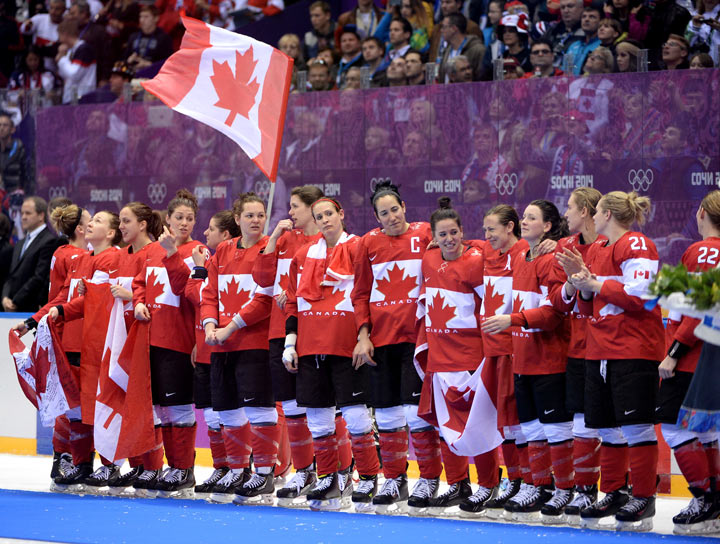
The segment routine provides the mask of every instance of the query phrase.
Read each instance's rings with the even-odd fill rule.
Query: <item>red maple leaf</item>
[[[253,59],[252,46],[243,55],[236,51],[235,75],[234,76],[227,60],[222,63],[213,60],[213,73],[210,77],[219,99],[214,105],[220,108],[230,110],[225,124],[231,127],[237,114],[247,118],[249,110],[255,105],[255,97],[260,86],[257,80],[250,82],[257,61]]]
[[[462,435],[465,430],[474,398],[475,392],[467,387],[461,390],[451,385],[445,394],[447,404],[452,407],[448,411],[448,420],[442,425],[457,432]],[[464,395],[468,395],[466,399]]]
[[[403,279],[404,271],[395,263],[393,267],[387,270],[388,279],[381,279],[377,281],[377,290],[385,296],[385,300],[400,300],[410,298],[410,292],[417,287],[417,276],[409,275]]]
[[[512,313],[520,313],[522,309],[523,303],[523,301],[518,292],[513,299],[513,306]]]
[[[289,274],[286,273],[281,275],[279,279],[279,285],[281,290],[286,291],[287,291],[289,284]]]
[[[147,276],[146,283],[146,288],[147,302],[154,303],[158,295],[164,291],[164,286],[157,275],[153,269]]]
[[[224,290],[220,291],[220,299],[223,305],[223,311],[227,313],[231,312],[234,313],[238,312],[250,299],[250,290],[240,289],[240,283],[233,277],[226,285]]]
[[[488,289],[484,300],[485,306],[485,316],[491,316],[495,315],[497,310],[503,306],[504,302],[504,298],[503,294],[496,291],[495,287],[492,283],[488,283]]]
[[[345,300],[345,291],[338,288],[337,286],[333,286],[329,294],[327,289],[323,289],[324,298],[316,301],[308,301],[311,305],[312,309],[319,310],[335,310],[340,303]]]
[[[446,305],[446,299],[438,292],[432,297],[432,303],[429,308],[429,312],[432,326],[442,328],[447,327],[447,323],[453,318],[456,317],[455,307],[448,302]]]

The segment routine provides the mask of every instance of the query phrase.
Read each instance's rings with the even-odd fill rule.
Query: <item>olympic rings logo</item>
[[[518,179],[517,174],[513,173],[511,174],[500,174],[496,175],[494,184],[499,194],[503,196],[512,194],[516,188],[518,184]]]
[[[371,193],[374,193],[376,188],[377,184],[385,182],[389,182],[392,183],[392,179],[390,177],[384,178],[381,177],[377,178],[373,177],[370,181],[370,187]]]
[[[651,168],[646,169],[637,169],[639,170],[631,169],[628,173],[628,181],[635,192],[646,192],[652,184],[654,179],[654,174]]]
[[[261,198],[267,200],[269,197],[271,187],[271,183],[267,179],[263,180],[259,180],[255,182],[254,188],[254,192]]]
[[[54,186],[49,188],[48,193],[49,199],[52,199],[60,197],[67,197],[67,191],[66,187],[62,186]]]
[[[167,194],[167,187],[165,183],[152,183],[148,185],[147,194],[149,199],[152,204],[158,204],[162,202],[165,198]]]

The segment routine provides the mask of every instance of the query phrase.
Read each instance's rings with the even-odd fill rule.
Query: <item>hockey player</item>
[[[541,507],[554,496],[565,499],[571,494],[573,483],[572,460],[572,416],[565,410],[565,371],[569,325],[565,312],[569,307],[556,308],[550,302],[548,293],[561,289],[563,274],[552,254],[538,255],[536,248],[544,238],[558,240],[568,234],[567,224],[553,204],[544,200],[535,200],[528,205],[521,221],[522,236],[529,243],[529,249],[522,252],[513,264],[513,313],[487,318],[481,327],[488,335],[512,327],[514,385],[517,408],[523,434],[527,438],[532,485],[526,485],[504,506],[514,520],[527,521],[539,518]]]
[[[233,214],[240,228],[240,237],[223,242],[207,265],[208,283],[202,292],[202,317],[207,343],[212,346],[210,377],[212,409],[219,413],[226,453],[230,470],[215,486],[210,499],[219,502],[231,500],[238,504],[272,504],[274,500],[274,472],[277,459],[279,436],[278,415],[273,395],[268,352],[268,331],[272,302],[272,288],[260,288],[253,279],[252,272],[256,259],[266,246],[269,237],[262,235],[266,220],[265,204],[255,193],[244,193],[233,203]],[[251,451],[254,459],[255,473],[248,471]]]
[[[407,223],[404,204],[396,186],[388,182],[377,183],[371,199],[375,215],[381,227],[372,230],[362,237],[355,267],[355,285],[352,295],[356,323],[359,331],[358,340],[353,357],[355,365],[368,364],[370,377],[370,403],[375,409],[385,481],[381,490],[372,500],[377,513],[405,513],[409,505],[413,512],[428,506],[429,499],[436,497],[441,470],[440,447],[437,431],[416,414],[423,383],[413,364],[416,333],[417,298],[420,290],[422,257],[433,237],[429,225],[423,222]],[[420,469],[420,478],[409,497],[407,482],[408,426]]]
[[[367,365],[353,365],[353,350],[356,344],[354,312],[350,296],[354,282],[354,263],[361,238],[345,233],[343,207],[334,199],[322,197],[312,205],[312,213],[323,238],[302,247],[294,257],[289,270],[285,350],[283,360],[288,370],[297,373],[297,403],[306,409],[308,425],[312,433],[319,480],[306,497],[312,509],[336,510],[346,506],[349,493],[358,511],[369,511],[377,488],[378,461],[370,415],[366,405]],[[357,488],[353,493],[349,467],[340,467],[335,421],[335,406],[340,408],[350,433],[353,453],[360,480]]]
[[[719,468],[717,432],[696,433],[685,430],[677,424],[679,410],[687,391],[701,351],[702,343],[692,332],[700,321],[673,311],[669,315],[665,334],[667,354],[659,366],[661,382],[657,402],[656,417],[661,426],[664,439],[673,450],[677,463],[688,484],[693,497],[689,505],[673,518],[675,534],[697,534],[716,530],[714,524],[720,510],[717,499]],[[697,272],[718,266],[720,262],[720,190],[708,194],[703,200],[696,214],[698,230],[703,240],[692,244],[684,253],[681,261],[690,272]]]
[[[646,310],[641,298],[658,269],[658,255],[654,243],[642,233],[629,230],[635,222],[642,224],[650,210],[650,200],[637,194],[614,191],[603,196],[598,204],[594,220],[597,233],[608,237],[607,244],[588,255],[588,263],[571,277],[572,284],[579,292],[579,311],[591,316],[588,326],[586,353],[585,423],[589,428],[598,428],[605,450],[601,456],[601,491],[606,493],[605,498],[580,511],[583,525],[597,528],[602,518],[615,515],[618,530],[650,530],[655,510],[658,446],[654,426],[656,401],[659,378],[658,365],[663,356],[663,330],[660,309]],[[582,258],[577,251],[565,250],[560,259],[567,271],[570,260]],[[630,468],[631,498],[626,484],[628,468]]]

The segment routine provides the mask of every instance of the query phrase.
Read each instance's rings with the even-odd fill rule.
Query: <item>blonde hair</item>
[[[68,205],[57,207],[52,211],[50,219],[52,224],[56,231],[56,232],[64,234],[68,239],[73,240],[75,239],[75,231],[78,225],[80,224],[83,210],[75,204]]]
[[[621,191],[612,191],[603,196],[598,204],[602,206],[606,211],[610,211],[613,218],[624,227],[628,228],[635,222],[642,226],[651,209],[651,202],[649,198],[644,196],[639,195],[635,192],[626,193]]]
[[[590,216],[594,216],[597,210],[598,203],[602,197],[602,194],[598,190],[591,187],[581,187],[574,190],[571,195],[577,207],[581,210],[584,208],[587,209]]]
[[[714,190],[706,195],[701,202],[701,208],[706,211],[713,226],[720,229],[720,190]]]

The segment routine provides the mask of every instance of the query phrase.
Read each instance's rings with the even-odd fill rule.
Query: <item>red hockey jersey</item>
[[[483,341],[479,326],[484,289],[483,280],[484,257],[482,251],[476,247],[467,247],[458,259],[451,261],[444,260],[440,249],[435,248],[426,252],[422,261],[423,282],[419,301],[421,305],[420,310],[424,315],[424,324],[428,347],[427,360],[427,370],[431,372],[445,372],[471,370],[477,369],[483,358]]]
[[[262,253],[258,255],[253,271],[253,278],[259,287],[273,287],[272,296],[277,297],[283,291],[288,290],[290,264],[294,256],[301,247],[308,243],[317,241],[322,235],[318,233],[312,236],[308,236],[300,229],[295,229],[283,233],[276,243],[275,251],[268,254]],[[285,338],[285,324],[286,316],[285,311],[273,302],[270,320],[269,333],[269,339]]]
[[[367,323],[371,326],[371,341],[375,347],[403,343],[414,343],[417,335],[416,328],[417,301],[420,291],[422,258],[428,245],[432,239],[432,233],[428,223],[417,222],[411,223],[407,231],[399,236],[388,236],[378,227],[363,236],[359,244],[358,255],[355,265],[355,284],[351,296],[354,308],[356,326],[358,330]]]
[[[543,255],[527,261],[528,249],[519,253],[513,267],[512,291],[513,295],[513,311],[511,315],[513,351],[513,373],[519,374],[539,375],[561,373],[565,371],[570,330],[568,311],[572,305],[567,304],[559,308],[553,306],[549,297],[550,292],[561,288],[565,278],[563,271],[552,253]]]
[[[642,233],[627,231],[615,244],[602,246],[593,252],[587,265],[590,271],[603,284],[600,293],[595,293],[591,301],[584,301],[579,297],[579,311],[591,315],[588,325],[586,349],[586,358],[592,360],[642,359],[660,361],[664,358],[664,334],[660,308],[648,311],[644,308],[645,301],[640,298],[647,290],[658,269],[658,254],[654,243]]]
[[[80,264],[84,267],[82,276],[71,281],[70,291],[71,293],[76,289],[80,279],[91,282],[95,284],[101,284],[108,283],[111,275],[116,271],[122,251],[116,247],[111,247],[96,255],[89,254],[84,259],[89,259],[89,263],[85,262]],[[63,304],[64,318],[66,322],[81,319],[84,313],[84,296],[69,297],[67,303]]]
[[[481,311],[481,322],[492,316],[512,313],[512,274],[514,261],[529,248],[527,241],[519,240],[505,253],[495,250],[487,243],[484,255],[485,259],[484,268],[484,294]],[[508,329],[495,335],[483,334],[483,347],[485,356],[492,357],[512,354],[513,350],[512,343],[512,329]]]
[[[64,244],[56,249],[52,256],[50,268],[50,278],[48,300],[52,301],[62,289],[66,278],[70,271],[74,262],[82,255],[89,252],[85,249],[78,248],[70,244]]]
[[[252,272],[258,256],[267,244],[269,237],[265,236],[250,248],[243,248],[239,237],[221,243],[207,265],[208,273],[208,283],[202,293],[201,313],[203,326],[209,322],[214,322],[221,327],[226,326],[237,313],[245,325],[233,334],[221,345],[212,346],[212,352],[225,352],[258,349],[269,350],[268,335],[273,287],[261,287],[254,281]]]
[[[165,263],[167,252],[157,241],[147,245],[146,257],[140,272],[134,279],[132,284],[133,300],[133,308],[139,303],[144,303],[150,312],[150,345],[180,352],[190,354],[195,344],[195,334],[194,330],[195,310],[182,292],[176,294],[172,289]],[[201,242],[191,241],[179,247],[177,251],[179,259],[191,259],[192,249]]]
[[[354,277],[342,281],[337,285],[322,285],[320,299],[311,301],[297,295],[297,291],[309,251],[320,241],[303,246],[297,253],[290,264],[288,298],[285,311],[288,316],[296,316],[298,320],[298,335],[296,349],[299,356],[312,355],[335,355],[345,357],[351,357],[357,341],[354,313],[351,295],[354,284]],[[355,263],[361,238],[351,235],[345,243],[349,246],[352,262]],[[325,261],[326,268],[330,261],[336,247],[328,250]]]
[[[676,370],[686,372],[694,372],[702,347],[703,342],[694,336],[694,329],[701,322],[697,319],[685,316],[675,311],[670,311],[668,317],[667,326],[665,330],[666,351],[675,340],[689,347],[691,349],[678,359]],[[690,272],[698,272],[717,267],[720,262],[720,237],[710,237],[692,244],[683,255],[681,261]]]
[[[147,250],[151,244],[148,244],[133,254],[132,245],[128,246],[121,251],[117,269],[110,277],[110,283],[119,285],[124,288],[132,292],[132,283],[134,279],[141,271],[146,259]],[[124,312],[127,328],[129,329],[134,319],[133,305],[132,300],[125,302],[124,308]]]

